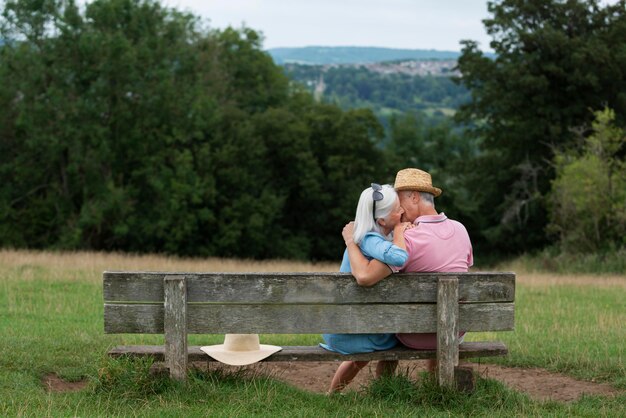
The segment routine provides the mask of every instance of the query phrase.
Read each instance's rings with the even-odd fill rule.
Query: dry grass
[[[262,261],[212,258],[203,259],[197,258],[184,258],[160,255],[138,255],[115,253],[85,252],[58,252],[2,249],[0,253],[0,272],[10,271],[10,277],[15,278],[15,274],[19,274],[19,279],[26,280],[36,278],[42,270],[46,270],[46,278],[54,280],[65,280],[84,279],[100,281],[103,271],[167,271],[190,272],[336,272],[339,268],[339,263],[316,263],[281,260]]]
[[[10,277],[25,280],[37,278],[44,269],[46,278],[54,280],[65,280],[84,279],[100,281],[103,271],[151,271],[204,272],[335,272],[339,270],[339,260],[335,263],[317,263],[282,260],[272,260],[264,261],[214,258],[184,258],[160,255],[139,255],[116,253],[86,252],[58,252],[18,250],[0,249],[0,272],[4,277],[8,270]],[[559,275],[548,273],[525,272],[515,265],[501,267],[501,271],[516,271],[518,284],[536,287],[562,285],[626,288],[626,275],[591,275],[587,274],[567,275]]]
[[[575,286],[590,286],[603,288],[612,287],[616,287],[626,289],[626,274],[595,274],[581,273],[571,274],[535,271],[532,271],[518,259],[510,262],[498,265],[495,269],[498,271],[512,271],[516,273],[516,280],[518,284],[535,287],[546,287],[562,285]]]
[[[566,276],[555,275],[546,273],[541,274],[537,273],[523,273],[518,275],[518,282],[525,285],[536,286],[571,285],[578,286],[609,287],[619,287],[626,290],[626,275],[607,275],[597,276],[586,274]]]

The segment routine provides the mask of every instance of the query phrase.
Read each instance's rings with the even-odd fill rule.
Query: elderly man
[[[412,222],[416,227],[405,230],[404,234],[409,260],[398,270],[402,272],[466,272],[473,263],[472,247],[467,231],[461,223],[450,219],[443,213],[436,213],[434,199],[442,193],[441,189],[433,186],[430,173],[414,168],[409,168],[398,171],[394,186],[399,195],[400,203],[404,210],[402,221]],[[352,242],[352,222],[344,228],[343,234],[348,250],[353,275],[362,283],[373,285],[393,272],[391,267],[377,260],[366,260],[357,245]],[[414,349],[436,349],[436,333],[423,334],[397,334],[397,338],[402,344]],[[391,371],[395,369],[397,362],[386,362],[379,366]],[[430,360],[428,365],[430,372],[436,369],[436,360]],[[358,364],[360,370],[365,364]]]
[[[405,230],[405,240],[409,257],[407,262],[398,270],[404,272],[466,272],[473,263],[472,247],[467,231],[461,223],[450,219],[443,213],[437,213],[433,199],[442,193],[441,189],[433,186],[430,174],[419,169],[409,168],[398,171],[394,186],[399,195],[400,203],[404,210],[402,221],[412,222],[416,227]],[[376,260],[369,261],[363,256],[358,248],[351,240],[352,223],[344,228],[343,234],[348,248],[353,275],[372,285],[391,274],[390,267]]]
[[[405,231],[405,239],[409,256],[405,265],[400,268],[402,272],[466,272],[473,264],[473,254],[470,239],[465,227],[459,222],[448,219],[444,213],[437,214],[433,199],[441,194],[441,189],[432,186],[431,175],[421,170],[408,168],[398,172],[394,187],[398,191],[401,205],[405,211],[404,216],[407,221],[413,222],[416,227]],[[418,349],[436,349],[436,334],[398,334],[397,337],[401,343],[408,347]],[[435,362],[430,362],[430,368],[434,368]]]

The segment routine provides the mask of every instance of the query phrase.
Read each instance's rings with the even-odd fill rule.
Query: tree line
[[[557,219],[565,219],[552,212],[555,198],[567,200],[559,186],[559,176],[575,175],[577,170],[562,171],[562,155],[585,154],[585,141],[593,135],[604,135],[602,125],[592,126],[604,108],[612,108],[611,122],[603,125],[618,129],[618,145],[611,148],[611,158],[623,163],[611,176],[619,177],[624,186],[626,146],[623,129],[626,125],[626,38],[626,2],[622,0],[609,4],[596,0],[504,0],[488,2],[489,18],[483,21],[486,31],[493,37],[490,45],[496,56],[495,60],[486,56],[474,41],[465,41],[458,66],[462,74],[461,82],[471,91],[472,100],[460,108],[456,121],[469,127],[465,134],[480,142],[480,152],[473,161],[465,179],[466,184],[478,185],[476,204],[469,216],[478,221],[476,228],[487,243],[508,253],[531,251],[550,245],[563,243],[552,231],[575,227],[562,222],[558,228],[549,225]],[[570,208],[581,218],[589,216],[584,207],[604,214],[600,227],[602,237],[593,248],[599,251],[626,246],[625,238],[616,238],[624,228],[624,222],[611,222],[609,212],[616,211],[623,217],[626,212],[626,196],[623,191],[612,195],[613,203],[609,206],[600,205],[598,198],[604,191],[603,187],[588,187],[593,178],[581,179],[576,188],[589,190],[585,198],[589,203]],[[580,246],[569,251],[588,251],[588,246]],[[594,169],[605,170],[599,164]]]
[[[103,0],[91,2],[82,10],[73,2],[8,0],[3,10],[1,32],[6,44],[0,51],[0,176],[0,245],[39,248],[86,249],[263,258],[273,257],[322,259],[337,258],[341,247],[340,227],[353,213],[357,193],[383,173],[378,143],[383,132],[371,112],[362,110],[343,111],[334,105],[316,103],[309,94],[294,86],[261,48],[261,37],[251,29],[215,31],[205,28],[197,17],[171,9],[149,0]]]
[[[5,2],[0,23],[0,107],[0,246],[172,253],[181,255],[268,258],[338,259],[342,251],[341,226],[353,216],[360,191],[372,182],[392,182],[397,169],[411,166],[429,170],[444,193],[437,201],[438,208],[467,225],[478,253],[514,254],[556,244],[569,251],[599,251],[624,247],[626,218],[624,120],[626,114],[625,83],[626,8],[624,1],[605,6],[596,1],[507,0],[488,4],[493,17],[485,21],[497,57],[485,56],[474,42],[466,41],[459,63],[461,87],[448,84],[470,95],[455,119],[445,118],[435,124],[418,111],[399,112],[388,119],[387,130],[370,109],[354,109],[331,102],[316,101],[307,88],[289,79],[262,48],[262,36],[250,28],[215,30],[194,15],[166,7],[153,0],[97,0],[80,7],[73,1],[9,0]],[[380,85],[398,93],[397,101],[411,101],[408,79],[400,90],[380,79]],[[605,215],[581,216],[597,204]],[[366,78],[358,75],[348,77],[355,87]],[[416,86],[412,93],[430,88]]]

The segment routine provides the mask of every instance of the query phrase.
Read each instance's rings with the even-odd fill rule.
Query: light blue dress
[[[394,333],[389,334],[322,334],[325,343],[320,343],[320,346],[330,351],[346,354],[364,353],[389,349],[399,344]],[[376,259],[391,266],[400,267],[405,263],[408,257],[408,253],[391,242],[385,239],[383,235],[375,232],[368,232],[360,243],[361,250],[365,257],[369,259]],[[351,268],[348,255],[347,248],[343,256],[340,272],[351,272]]]

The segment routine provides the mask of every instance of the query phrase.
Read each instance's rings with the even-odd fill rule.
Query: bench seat
[[[398,347],[388,350],[369,353],[345,355],[328,351],[318,346],[286,346],[280,351],[263,360],[267,362],[304,361],[337,361],[352,360],[359,361],[382,360],[416,360],[437,358],[437,350],[416,350],[403,347]],[[466,358],[504,356],[509,353],[504,343],[496,341],[494,342],[464,342],[459,345],[459,358]],[[156,361],[165,361],[165,346],[161,345],[134,346],[117,346],[109,351],[108,355],[115,358],[124,356],[137,357],[152,357]],[[188,361],[192,362],[203,361],[216,361],[201,350],[199,346],[188,346]]]

